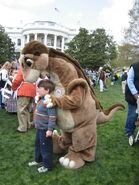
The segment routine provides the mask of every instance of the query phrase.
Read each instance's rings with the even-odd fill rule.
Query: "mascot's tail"
[[[98,111],[97,114],[97,124],[101,124],[111,120],[115,112],[119,111],[117,110],[121,110],[125,109],[124,105],[120,103],[118,103],[112,106],[107,110],[102,110],[104,111],[100,110],[96,110]]]

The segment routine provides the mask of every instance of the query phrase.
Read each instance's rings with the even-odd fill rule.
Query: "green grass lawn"
[[[30,130],[25,134],[20,134],[16,132],[16,130],[18,123],[17,119],[16,114],[10,114],[0,109],[0,185],[57,185],[123,185],[139,185],[139,144],[137,143],[131,147],[128,145],[128,141],[124,134],[124,128],[126,116],[126,108],[125,110],[117,112],[112,120],[108,123],[104,125],[99,125],[97,128],[97,143],[96,161],[92,163],[88,163],[80,169],[76,170],[71,170],[63,168],[59,163],[58,160],[60,156],[56,155],[54,157],[54,169],[47,173],[43,174],[39,174],[36,167],[28,167],[27,163],[34,159],[34,144],[35,130],[34,128]],[[118,102],[122,102],[126,106],[120,85],[116,85],[114,86],[109,86],[107,91],[100,93],[98,87],[95,88],[95,92],[101,103],[104,108],[107,108],[114,103]]]

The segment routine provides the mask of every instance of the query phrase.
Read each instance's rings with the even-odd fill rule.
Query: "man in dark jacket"
[[[132,145],[133,145],[134,139],[134,135],[133,137],[134,131],[136,127],[135,122],[136,124],[137,116],[138,116],[136,112],[137,106],[137,100],[139,97],[139,66],[139,62],[136,63],[132,64],[129,70],[127,79],[127,83],[125,93],[125,98],[128,104],[128,111],[126,123],[125,128],[125,132],[127,135],[129,139],[129,144]]]

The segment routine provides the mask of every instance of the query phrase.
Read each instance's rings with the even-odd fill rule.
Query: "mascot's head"
[[[48,65],[48,49],[45,45],[38,41],[32,41],[28,43],[27,43],[23,49],[22,52],[21,56],[19,60],[23,71],[24,79],[25,81],[32,82],[36,82],[41,73],[45,71]]]

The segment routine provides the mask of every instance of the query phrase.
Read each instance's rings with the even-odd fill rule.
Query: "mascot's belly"
[[[72,115],[70,110],[65,110],[58,108],[57,109],[57,124],[59,128],[66,132],[72,132],[73,128],[75,127],[75,123]],[[57,81],[55,80],[59,78],[57,76],[55,73],[55,79],[53,79],[56,85],[55,91],[54,94],[55,96],[60,97],[65,94],[65,89],[62,85],[61,82],[60,84],[58,79]],[[54,77],[54,74],[53,75]],[[52,77],[51,78],[52,80]]]
[[[58,119],[57,123],[60,129],[61,128],[63,131],[68,132],[72,132],[73,128],[75,127],[75,123],[73,119],[73,117],[70,111],[68,110],[66,110],[60,109],[58,107],[57,112],[58,116],[57,117],[57,121]]]

